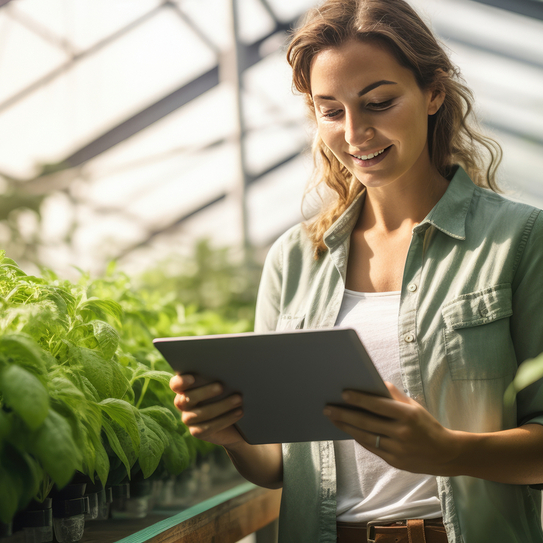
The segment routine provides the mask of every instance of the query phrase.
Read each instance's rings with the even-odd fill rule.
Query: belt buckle
[[[376,536],[375,531],[375,527],[380,524],[382,524],[382,521],[368,521],[366,525],[366,527],[367,543],[375,543],[375,538]]]

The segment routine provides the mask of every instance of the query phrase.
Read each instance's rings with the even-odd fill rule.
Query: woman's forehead
[[[313,58],[310,71],[311,92],[313,96],[330,96],[330,92],[339,90],[359,93],[374,82],[387,81],[399,84],[405,84],[414,82],[414,77],[408,69],[400,65],[393,54],[384,46],[378,43],[355,40],[351,40],[340,46],[328,48],[321,51]]]

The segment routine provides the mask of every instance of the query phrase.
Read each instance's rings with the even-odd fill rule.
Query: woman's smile
[[[359,164],[362,167],[368,167],[376,165],[384,159],[392,147],[393,146],[389,146],[378,151],[370,152],[366,154],[355,154],[351,153],[351,156],[355,159],[355,163]]]

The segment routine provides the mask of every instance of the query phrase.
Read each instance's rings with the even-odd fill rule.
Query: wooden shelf
[[[196,504],[180,512],[154,511],[143,519],[112,519],[105,521],[93,521],[86,524],[84,537],[80,543],[175,543],[179,541],[186,543],[207,543],[214,541],[225,543],[234,543],[246,536],[263,528],[278,518],[281,491],[266,489],[244,482]]]

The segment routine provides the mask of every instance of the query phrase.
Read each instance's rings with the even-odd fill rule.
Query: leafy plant
[[[205,453],[212,446],[193,438],[182,423],[173,405],[173,394],[169,388],[171,370],[151,342],[157,336],[242,332],[251,329],[251,319],[228,319],[218,313],[183,304],[169,286],[161,289],[140,284],[136,289],[130,278],[110,265],[104,278],[93,280],[84,273],[76,284],[61,280],[52,271],[44,271],[41,277],[28,275],[0,251],[0,521],[7,522],[33,498],[44,500],[55,483],[59,488],[69,482],[76,469],[94,479],[96,475],[104,484],[115,484],[136,474],[147,478],[156,471],[179,474],[194,460],[198,452]]]
[[[528,359],[519,366],[515,378],[506,390],[504,398],[506,405],[512,405],[518,392],[532,384],[543,377],[543,353],[533,359]]]

